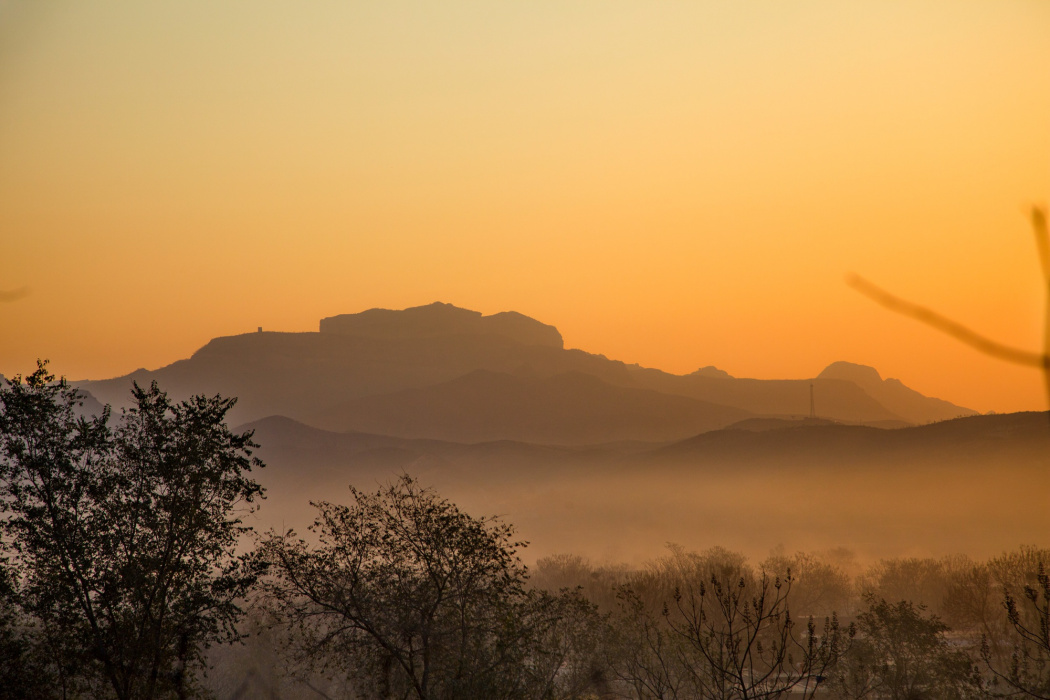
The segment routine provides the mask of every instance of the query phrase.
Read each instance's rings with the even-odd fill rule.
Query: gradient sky
[[[987,412],[1046,408],[1037,372],[992,360],[864,298],[843,282],[853,272],[1007,343],[1038,350],[1044,299],[1026,207],[1050,197],[1050,4],[1042,0],[621,2],[617,0],[497,2],[118,0],[104,2],[0,0],[0,374],[25,373],[40,356],[70,378],[104,378],[185,358],[212,337],[255,330],[313,331],[323,316],[443,301],[489,313],[513,309],[558,326],[569,346],[678,373],[713,364],[739,377],[808,378],[836,359],[869,364],[923,392]]]

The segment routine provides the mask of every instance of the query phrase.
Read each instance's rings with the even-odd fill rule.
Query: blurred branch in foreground
[[[13,290],[0,290],[0,302],[14,302],[29,295],[29,287],[21,287]]]
[[[1041,354],[1014,348],[985,337],[955,321],[927,308],[895,296],[857,275],[847,276],[847,284],[887,308],[925,323],[988,355],[1014,363],[1039,368],[1043,372],[1047,395],[1050,401],[1050,235],[1047,228],[1046,209],[1042,207],[1033,207],[1030,214],[1041,266],[1047,289],[1044,346]]]
[[[1044,356],[1005,345],[989,339],[942,315],[927,308],[899,298],[858,276],[852,275],[847,280],[850,285],[879,304],[894,311],[910,316],[946,333],[986,354],[1019,364],[1041,368],[1044,366]]]

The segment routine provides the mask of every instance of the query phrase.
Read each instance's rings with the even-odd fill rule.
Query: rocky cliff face
[[[479,312],[461,308],[445,303],[437,302],[429,305],[409,308],[404,310],[372,309],[354,314],[347,314],[321,319],[320,333],[372,338],[395,339],[429,338],[454,335],[498,335],[526,345],[537,345],[563,349],[563,340],[557,329],[516,312],[505,312],[484,316]]]

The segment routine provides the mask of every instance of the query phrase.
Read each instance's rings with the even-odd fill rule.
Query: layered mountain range
[[[117,406],[126,404],[132,380],[144,385],[154,380],[175,399],[201,393],[239,397],[229,420],[236,425],[279,414],[313,427],[339,432],[356,431],[406,438],[473,442],[508,440],[560,445],[578,445],[627,440],[663,442],[682,439],[758,417],[808,417],[812,395],[818,416],[837,422],[889,427],[928,423],[975,413],[971,410],[919,394],[893,379],[882,379],[874,368],[843,362],[834,363],[811,380],[764,380],[735,378],[711,366],[683,376],[624,363],[579,350],[566,349],[558,329],[512,311],[486,316],[447,304],[439,303],[397,311],[380,309],[322,319],[317,333],[258,332],[214,339],[185,360],[151,371],[142,369],[120,378],[78,383],[100,401]]]
[[[129,399],[131,382],[156,382],[176,399],[200,393],[239,397],[229,420],[236,430],[252,430],[266,467],[257,476],[268,492],[261,509],[247,518],[256,529],[303,529],[314,517],[311,500],[346,501],[348,484],[369,490],[401,473],[412,474],[472,514],[500,514],[533,543],[528,558],[559,552],[639,562],[657,555],[666,541],[700,549],[717,543],[761,558],[777,542],[802,549],[848,545],[867,557],[964,551],[984,556],[1037,539],[1050,528],[1044,495],[1050,487],[1050,426],[1046,414],[976,415],[971,410],[921,394],[864,366],[838,361],[808,380],[738,379],[712,366],[679,376],[566,348],[556,328],[516,313],[485,315],[443,303],[397,311],[375,310],[323,319],[317,333],[260,332],[214,339],[186,360],[110,380],[79,383],[100,401],[120,407]]]
[[[755,418],[670,443],[621,442],[579,446],[552,446],[505,440],[471,443],[322,430],[277,415],[239,427],[253,431],[266,467],[257,476],[268,492],[262,510],[249,522],[258,529],[304,529],[316,514],[307,504],[321,500],[345,502],[348,484],[369,491],[405,472],[472,513],[503,516],[530,542],[529,558],[568,552],[604,560],[640,562],[657,555],[668,541],[699,550],[717,544],[744,551],[759,559],[778,543],[790,548],[817,549],[846,546],[867,558],[959,552],[987,555],[1015,547],[1017,542],[1043,542],[1050,522],[1044,499],[1050,485],[1047,457],[1050,452],[1050,423],[1045,412],[967,417],[920,426],[890,429],[806,419]]]

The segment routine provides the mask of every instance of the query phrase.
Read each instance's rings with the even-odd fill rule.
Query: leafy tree
[[[249,556],[235,553],[240,537],[247,530],[236,516],[239,508],[261,496],[262,490],[247,474],[263,464],[252,456],[251,434],[232,435],[223,421],[235,400],[199,396],[175,405],[154,383],[149,389],[133,386],[134,404],[111,429],[108,407],[100,416],[85,418],[77,413],[83,398],[63,380],[56,381],[42,362],[30,377],[17,377],[0,390],[0,504],[4,512],[2,544],[23,572],[16,596],[18,609],[36,622],[66,696],[113,696],[121,700],[190,695],[194,670],[203,664],[202,652],[212,643],[237,636],[233,627],[241,613],[236,601],[251,589],[259,574]]]
[[[859,579],[857,583],[862,594],[866,597],[883,598],[889,600],[908,600],[939,613],[953,576],[946,569],[947,560],[938,560],[930,558],[896,558],[877,562],[871,566]]]
[[[868,610],[858,616],[858,637],[846,657],[832,675],[831,685],[841,697],[859,700],[953,700],[978,696],[980,680],[970,659],[965,652],[952,647],[945,635],[949,628],[935,615],[924,616],[924,606],[905,601],[894,603],[868,595]]]
[[[834,612],[845,613],[849,611],[852,600],[852,585],[849,575],[840,567],[823,560],[820,556],[810,553],[798,552],[789,557],[779,553],[772,555],[762,563],[762,569],[775,573],[790,571],[792,579],[791,590],[791,602],[793,609],[808,616],[826,616]]]
[[[7,559],[0,559],[0,700],[42,700],[60,696],[61,684],[41,647],[41,641],[32,622],[21,610],[18,604],[18,575]]]
[[[944,559],[947,578],[941,606],[945,622],[953,628],[988,635],[996,634],[995,628],[1001,625],[995,610],[994,592],[991,574],[986,563],[974,561],[964,555],[956,555]]]
[[[276,603],[276,617],[295,631],[297,658],[306,666],[342,673],[356,681],[361,697],[470,698],[548,698],[567,678],[577,690],[581,686],[579,645],[586,640],[572,632],[594,624],[594,608],[580,597],[525,590],[526,573],[517,556],[511,527],[496,520],[473,518],[405,475],[373,494],[351,488],[352,505],[317,503],[318,518],[311,527],[317,543],[272,533],[260,546],[274,573],[267,588]]]

